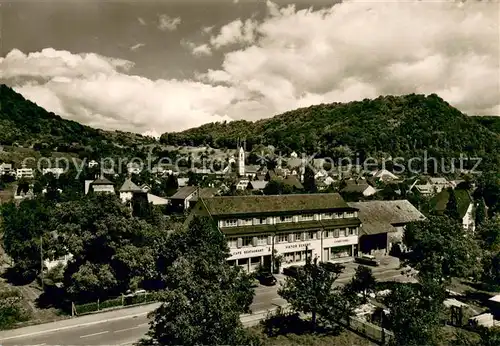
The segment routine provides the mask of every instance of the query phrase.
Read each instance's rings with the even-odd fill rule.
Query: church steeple
[[[240,147],[240,142],[238,138],[238,173],[240,176],[244,176],[245,174],[245,152],[243,147],[241,145]]]

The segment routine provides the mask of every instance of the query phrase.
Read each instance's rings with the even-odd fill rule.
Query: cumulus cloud
[[[181,18],[179,17],[172,18],[165,14],[163,14],[159,16],[158,21],[158,28],[163,31],[173,31],[177,29],[177,28],[181,23]]]
[[[252,19],[248,19],[244,22],[240,19],[236,20],[223,26],[217,36],[213,36],[210,41],[211,45],[217,48],[221,48],[221,47],[239,43],[240,44],[249,44],[254,42],[256,38],[255,33],[258,23]]]
[[[161,133],[196,126],[206,122],[245,118],[253,120],[274,115],[292,109],[320,103],[348,101],[376,97],[382,94],[436,93],[467,114],[499,114],[499,35],[498,4],[489,2],[403,2],[357,2],[349,1],[321,10],[297,10],[292,6],[283,8],[268,2],[269,15],[261,22],[236,20],[230,23],[211,39],[211,47],[183,42],[192,52],[224,47],[229,50],[232,44],[244,44],[235,50],[226,52],[221,67],[199,75],[196,80],[155,80],[129,75],[132,62],[91,54],[78,54],[50,49],[26,55],[16,49],[0,60],[0,79],[9,79],[19,92],[51,111],[92,126],[147,133]]]
[[[210,46],[207,44],[204,44],[197,46],[192,49],[192,53],[196,56],[198,56],[211,55],[212,53]]]

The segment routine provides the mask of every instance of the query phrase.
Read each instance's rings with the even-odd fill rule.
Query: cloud
[[[268,2],[268,16],[261,22],[236,20],[223,27],[211,40],[211,46],[182,41],[193,54],[215,48],[224,48],[224,59],[220,67],[197,76],[195,80],[155,80],[129,75],[133,64],[128,61],[91,54],[77,54],[49,49],[26,55],[16,49],[0,60],[0,79],[6,80],[25,96],[51,111],[92,126],[145,133],[181,130],[208,122],[243,118],[251,120],[268,117],[293,109],[321,103],[350,101],[376,97],[382,94],[436,93],[467,114],[499,114],[499,35],[498,4],[483,2],[396,2],[357,2],[349,1],[321,10],[296,10],[293,6],[283,7]],[[233,44],[244,45],[234,49]]]
[[[212,55],[212,52],[210,46],[207,44],[203,44],[193,48],[192,52],[195,56]]]
[[[139,17],[137,19],[140,24],[144,26],[148,25],[147,24],[143,18]]]
[[[135,51],[140,48],[146,45],[142,43],[139,43],[130,47],[130,50]]]
[[[183,80],[151,80],[137,76],[132,76],[125,73],[134,65],[130,62],[91,54],[76,55],[69,52],[46,49],[38,53],[24,54],[18,51],[13,51],[4,58],[0,58],[0,79],[30,78],[29,82],[19,83],[14,89],[46,109],[69,118],[91,126],[108,129],[117,129],[142,133],[160,133],[198,126],[206,122],[232,120],[223,113],[234,98],[235,92],[232,88],[210,85],[195,81]]]
[[[250,44],[254,42],[256,38],[255,33],[258,23],[252,19],[248,19],[244,22],[240,19],[236,20],[223,26],[217,36],[213,36],[210,41],[211,45],[217,48],[221,48],[221,47],[239,43],[240,44]]]
[[[173,31],[177,29],[177,28],[181,23],[181,18],[179,17],[172,18],[165,14],[163,14],[159,16],[158,23],[158,28],[163,31]]]
[[[211,33],[214,27],[215,26],[206,26],[208,27],[203,27],[202,29],[202,33],[207,34]]]

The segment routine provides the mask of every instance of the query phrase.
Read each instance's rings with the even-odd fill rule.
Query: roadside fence
[[[121,308],[148,304],[158,302],[160,297],[160,292],[144,292],[140,293],[124,295],[101,301],[98,299],[97,301],[83,304],[76,304],[72,302],[71,317],[80,316],[92,313],[108,310]]]

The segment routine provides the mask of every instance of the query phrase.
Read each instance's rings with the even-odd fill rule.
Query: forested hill
[[[500,137],[477,121],[461,112],[434,94],[428,96],[411,94],[403,96],[382,96],[375,99],[342,103],[322,104],[290,111],[272,118],[255,122],[237,121],[226,123],[211,123],[179,133],[167,133],[161,136],[162,143],[173,145],[209,145],[213,147],[225,147],[234,148],[238,137],[246,139],[247,149],[257,144],[272,145],[286,152],[294,151],[311,153],[318,152],[324,155],[334,155],[340,149],[364,154],[388,156],[386,155],[409,157],[427,150],[431,154],[439,156],[456,157],[462,153],[481,157],[486,156],[497,160],[500,147]]]
[[[96,129],[81,124],[77,122],[64,119],[28,100],[8,86],[0,84],[0,145],[11,145],[15,144],[26,147],[33,146],[42,146],[52,150],[65,151],[73,151],[85,147],[100,147],[104,144],[114,143],[120,145],[129,145],[146,142],[147,138],[134,134],[117,131],[113,132]]]
[[[500,135],[500,116],[475,116],[474,119],[476,120],[482,125],[486,127],[492,131]]]

